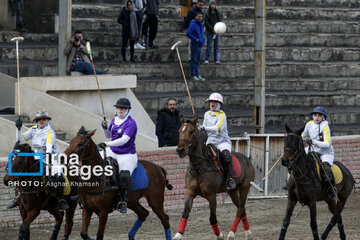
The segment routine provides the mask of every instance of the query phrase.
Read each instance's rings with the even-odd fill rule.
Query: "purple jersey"
[[[137,132],[137,126],[135,120],[133,119],[129,116],[127,120],[120,125],[118,127],[115,123],[115,118],[112,119],[111,123],[108,128],[108,129],[111,133],[112,139],[111,138],[112,141],[120,138],[125,134],[130,137],[129,141],[125,144],[121,146],[117,146],[111,147],[110,148],[114,153],[119,154],[127,154],[129,153],[134,154],[136,153],[135,140]]]

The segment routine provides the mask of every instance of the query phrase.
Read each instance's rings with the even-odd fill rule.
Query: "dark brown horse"
[[[43,182],[43,176],[9,176],[8,173],[8,165],[6,168],[6,173],[4,177],[4,185],[19,183],[18,184],[15,189],[16,193],[21,195],[17,199],[21,216],[23,222],[20,226],[18,240],[25,240],[30,239],[30,225],[40,213],[41,210],[46,210],[55,217],[55,225],[50,240],[56,240],[63,220],[64,212],[58,210],[58,198],[53,194],[50,191]],[[11,162],[11,168],[13,173],[22,173],[39,172],[39,161],[32,156],[21,156],[15,155]],[[70,200],[71,196],[77,195],[77,188],[72,188],[69,196],[65,198],[70,208],[66,210],[66,217],[65,232],[63,238],[64,240],[68,239],[72,230],[74,213],[76,208],[77,202],[76,200]],[[13,148],[21,153],[33,153],[33,152],[29,144],[20,144],[17,142]],[[69,177],[70,183],[76,181],[76,179]]]
[[[174,239],[180,239],[184,233],[188,217],[192,207],[194,198],[199,195],[209,201],[210,209],[210,223],[218,240],[224,238],[218,227],[218,222],[216,216],[216,210],[217,202],[216,197],[217,193],[227,192],[237,208],[236,218],[228,235],[228,239],[233,239],[239,223],[242,220],[246,238],[251,234],[246,214],[245,205],[248,193],[255,176],[255,170],[250,160],[244,155],[240,153],[233,153],[239,160],[241,167],[241,175],[234,179],[236,183],[236,189],[232,190],[227,190],[225,184],[218,169],[214,168],[212,164],[206,159],[204,150],[207,138],[207,133],[203,130],[198,130],[197,125],[198,118],[196,117],[185,122],[182,118],[182,125],[179,130],[179,142],[177,150],[180,157],[184,157],[189,154],[189,164],[186,173],[185,180],[186,184],[185,201],[185,205],[177,234],[174,237]]]
[[[285,239],[286,232],[289,225],[291,216],[293,212],[294,208],[298,201],[303,205],[307,205],[310,210],[310,224],[313,236],[315,240],[319,239],[316,217],[316,201],[325,201],[328,205],[330,211],[333,215],[329,224],[321,236],[321,239],[326,239],[329,233],[337,223],[340,235],[340,239],[344,240],[346,237],[342,220],[341,213],[350,194],[354,186],[354,179],[351,173],[344,165],[336,161],[333,163],[338,166],[342,173],[343,177],[342,181],[338,184],[336,186],[338,190],[338,201],[331,200],[328,194],[327,189],[330,187],[324,181],[320,181],[316,176],[315,163],[306,153],[304,149],[304,143],[301,134],[305,128],[302,128],[294,132],[286,124],[285,127],[287,134],[284,141],[284,151],[281,164],[288,168],[291,175],[288,184],[288,200],[285,218],[284,219],[279,239]]]
[[[148,161],[139,160],[139,163],[144,167],[147,174],[149,183],[146,188],[131,192],[128,199],[128,207],[136,213],[138,218],[133,227],[129,233],[129,240],[135,239],[135,234],[150,213],[138,201],[143,197],[145,197],[149,205],[161,221],[165,231],[165,235],[167,240],[171,239],[169,220],[168,216],[164,210],[164,196],[165,186],[171,191],[172,187],[168,182],[165,170],[158,166]],[[90,223],[91,217],[94,212],[99,216],[99,222],[97,234],[97,239],[103,239],[105,227],[109,213],[113,211],[114,205],[114,200],[117,194],[117,187],[110,183],[111,178],[104,175],[98,176],[91,175],[90,179],[83,182],[84,186],[79,188],[79,192],[80,200],[83,206],[81,234],[82,238],[88,240],[93,239],[88,236],[88,228]],[[71,140],[68,148],[65,152],[68,154],[75,153],[78,155],[83,166],[88,166],[92,169],[96,166],[104,166],[105,162],[100,155],[96,145],[90,137],[94,135],[95,131],[85,131],[84,127],[81,127],[77,135]]]

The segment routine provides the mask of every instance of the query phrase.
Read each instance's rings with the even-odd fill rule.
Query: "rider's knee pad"
[[[121,172],[120,170],[119,179],[119,187],[122,188],[126,188],[130,185],[131,181],[131,178],[130,171],[126,170],[122,170]]]

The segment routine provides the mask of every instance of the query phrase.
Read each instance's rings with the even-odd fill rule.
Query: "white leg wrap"
[[[245,239],[247,240],[251,239],[251,236],[252,234],[250,230],[246,230],[248,231],[245,231]]]
[[[223,233],[220,232],[220,233],[217,237],[218,240],[223,240],[224,238]]]
[[[235,239],[234,236],[235,238],[235,233],[232,231],[230,231],[227,237],[227,240],[234,240]]]
[[[177,232],[173,238],[174,239],[181,239],[182,238],[182,234],[178,232]]]

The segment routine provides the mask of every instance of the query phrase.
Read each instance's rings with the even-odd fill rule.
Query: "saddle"
[[[45,194],[48,195],[49,193],[49,191],[54,191],[52,187],[51,188],[51,184],[52,181],[50,177],[45,177],[47,176],[43,175],[43,185],[45,189]],[[67,177],[67,176],[62,173],[63,176],[65,180],[65,183],[63,195],[66,196],[70,194],[71,190],[71,186],[69,181]],[[50,186],[47,185],[47,181],[48,182],[50,183]]]
[[[206,155],[205,153],[206,158],[210,163],[210,165],[216,167],[222,178],[225,176],[225,171],[221,157],[220,151],[212,144],[208,144],[207,146],[206,144]],[[241,174],[241,166],[238,158],[233,154],[232,153],[233,171],[232,178],[239,177]]]
[[[319,181],[325,181],[325,176],[323,163],[321,161],[319,155],[315,152],[310,152],[309,155],[310,159],[311,159],[314,161],[315,165],[315,169],[316,175]],[[336,164],[336,162],[333,163],[331,169],[335,180],[335,184],[338,184],[342,182],[343,178],[343,174],[341,170]]]

